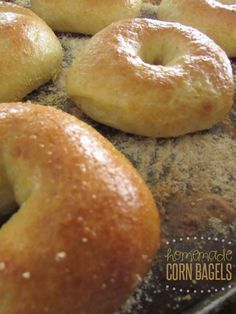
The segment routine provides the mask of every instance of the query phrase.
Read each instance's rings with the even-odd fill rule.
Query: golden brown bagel
[[[219,45],[223,48],[229,57],[236,57],[236,0],[221,0],[217,1],[209,0],[162,0],[158,10],[158,15],[161,20],[177,22],[194,27],[206,34],[211,38]]]
[[[121,304],[137,285],[138,279],[146,273],[149,268],[154,255],[159,245],[159,222],[158,213],[152,197],[145,184],[131,165],[114,147],[91,127],[71,116],[55,109],[38,105],[15,103],[0,105],[0,186],[1,204],[9,204],[15,199],[21,208],[0,230],[0,314],[92,314],[96,313],[111,314]]]
[[[124,131],[141,135],[160,137],[176,136],[187,133],[208,128],[225,117],[232,105],[233,91],[234,86],[231,65],[224,51],[205,35],[194,29],[178,24],[145,19],[132,19],[118,22],[108,27],[93,37],[79,54],[69,71],[67,81],[67,93],[83,111],[95,120]]]
[[[50,80],[58,71],[62,57],[62,49],[58,40],[52,30],[38,17],[34,13],[28,9],[5,2],[0,2],[0,102],[20,100],[33,90]]]
[[[77,32],[87,34],[94,34],[113,22],[126,18],[137,17],[140,13],[142,0],[90,0],[31,0],[33,10],[47,22],[54,30],[61,31]]]

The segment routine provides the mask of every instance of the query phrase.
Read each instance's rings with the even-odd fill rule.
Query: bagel
[[[83,314],[97,313],[110,314],[126,299],[149,268],[159,244],[159,223],[158,212],[150,192],[130,163],[106,140],[92,128],[74,117],[55,109],[39,105],[13,103],[0,105],[0,117],[0,202],[6,206],[15,200],[20,208],[0,229],[0,314],[7,314]]]
[[[57,38],[51,29],[38,17],[30,10],[16,5],[4,2],[0,2],[0,102],[14,101],[21,100],[29,93],[55,76],[59,69],[62,58],[62,48]]]
[[[67,93],[82,110],[94,120],[121,130],[139,135],[159,137],[176,136],[195,131],[206,129],[224,118],[232,106],[234,85],[231,65],[224,51],[205,35],[194,29],[178,24],[145,19],[131,19],[112,24],[94,36],[81,51],[69,70],[67,78]]]
[[[33,10],[49,24],[54,30],[61,31],[65,31],[88,34],[94,34],[113,22],[126,18],[130,18],[138,16],[141,10],[142,0],[100,0],[98,1],[90,0],[31,0]]]
[[[179,1],[173,0],[162,0],[158,10],[158,16],[160,20],[176,22],[191,26],[201,31],[206,34],[216,42],[226,52],[229,57],[236,57],[236,0],[221,0],[217,1],[209,0],[183,0]]]

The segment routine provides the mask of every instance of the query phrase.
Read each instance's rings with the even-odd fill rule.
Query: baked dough
[[[113,313],[133,290],[141,278],[148,270],[159,245],[159,223],[158,212],[151,194],[140,177],[128,161],[106,140],[91,127],[71,116],[58,110],[44,106],[28,104],[14,103],[0,105],[0,190],[0,203],[10,204],[14,200],[20,205],[19,210],[0,230],[0,314],[76,314]]]
[[[0,102],[20,100],[29,93],[55,76],[59,69],[62,58],[62,48],[57,38],[51,29],[38,17],[34,13],[28,9],[5,2],[0,2]]]
[[[142,0],[100,0],[98,1],[92,0],[31,0],[33,10],[47,22],[54,30],[61,31],[77,32],[87,34],[94,34],[113,22],[126,18],[130,18],[138,16],[140,13]]]
[[[178,24],[145,19],[131,19],[112,24],[89,40],[77,57],[68,73],[67,84],[67,93],[81,109],[94,120],[124,131],[145,136],[163,137],[176,136],[208,128],[224,118],[232,106],[234,85],[231,65],[224,51],[205,35],[194,29]]]
[[[220,0],[216,1],[210,0],[162,0],[158,10],[158,15],[161,20],[177,22],[194,27],[206,34],[211,38],[219,45],[223,48],[229,57],[236,57],[236,0]]]

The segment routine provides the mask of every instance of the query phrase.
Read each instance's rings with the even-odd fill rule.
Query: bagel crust
[[[45,22],[38,17],[30,10],[19,6],[4,2],[0,2],[0,102],[13,101],[20,100],[29,93],[55,76],[59,69],[62,58],[62,48],[57,38],[51,29],[47,26]]]
[[[140,13],[142,1],[140,0],[63,0],[31,0],[33,10],[49,24],[54,30],[61,31],[77,32],[87,34],[94,34],[110,24],[125,18],[130,18],[138,16]]]
[[[130,19],[113,24],[94,36],[82,50],[69,70],[67,80],[67,93],[83,111],[95,120],[118,129],[132,133],[146,136],[163,137],[176,136],[195,131],[206,129],[224,118],[232,106],[234,85],[231,65],[224,51],[205,35],[194,29],[178,24],[145,19]]]
[[[176,22],[191,26],[201,31],[206,34],[216,42],[226,52],[229,57],[236,57],[236,1],[230,0],[213,1],[211,0],[162,0],[158,10],[158,16],[160,20]]]
[[[134,289],[142,276],[146,273],[159,245],[159,221],[158,212],[151,194],[142,180],[128,161],[106,140],[91,127],[71,116],[58,110],[38,105],[16,103],[0,105],[0,196],[1,208],[15,201],[21,206],[18,211],[0,230],[0,314],[76,314],[113,313]]]

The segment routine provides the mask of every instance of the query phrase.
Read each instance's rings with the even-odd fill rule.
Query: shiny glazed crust
[[[0,230],[0,314],[7,314],[76,314],[113,313],[132,291],[139,281],[140,277],[146,273],[159,246],[159,221],[158,212],[152,197],[145,184],[131,165],[114,147],[91,127],[71,116],[58,110],[38,105],[15,103],[0,105],[0,208],[9,204],[15,199],[20,206],[19,210]]]
[[[160,137],[176,136],[191,132],[208,128],[225,117],[232,105],[234,86],[231,65],[224,51],[205,35],[192,28],[178,24],[145,19],[131,19],[112,24],[91,39],[79,54],[68,73],[67,84],[67,93],[83,111],[95,120],[124,131],[141,135]]]
[[[19,6],[4,2],[0,2],[0,102],[20,100],[33,90],[50,80],[58,71],[62,60],[62,49],[58,40],[52,30],[38,17],[31,11]]]
[[[87,34],[94,34],[113,22],[126,18],[130,18],[138,16],[140,12],[142,1],[140,0],[63,0],[31,0],[33,10],[47,22],[54,30],[61,31],[77,32]]]
[[[214,1],[208,0],[168,0],[162,0],[158,10],[158,15],[161,20],[177,22],[194,27],[206,34],[225,50],[225,51],[229,57],[236,57],[236,2],[232,4],[235,1],[229,0]]]

